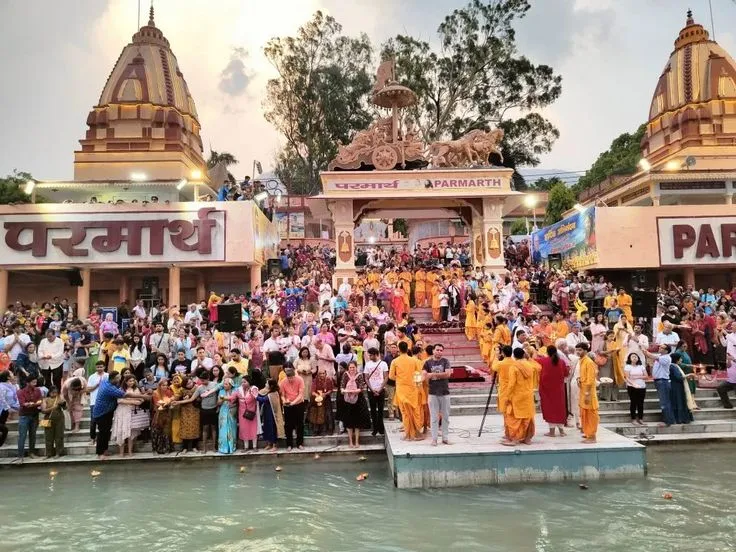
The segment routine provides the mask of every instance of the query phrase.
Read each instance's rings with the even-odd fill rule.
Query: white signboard
[[[2,236],[0,243],[1,258],[3,266],[26,265],[63,265],[118,264],[149,262],[182,262],[225,261],[226,212],[207,207],[194,211],[126,212],[114,213],[83,213],[0,215],[0,229]]]
[[[736,217],[662,217],[657,219],[658,231],[660,266],[692,266],[715,265],[723,266],[736,265]]]

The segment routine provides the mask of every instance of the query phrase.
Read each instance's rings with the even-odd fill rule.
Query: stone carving
[[[491,153],[497,153],[503,162],[503,157],[499,145],[504,135],[503,130],[499,129],[488,131],[477,129],[456,140],[433,142],[428,149],[428,154],[433,167],[437,168],[444,167],[463,167],[488,164],[488,158]]]
[[[497,228],[492,228],[487,231],[488,252],[489,256],[493,259],[498,259],[501,255],[501,235]]]
[[[415,104],[417,99],[413,91],[395,81],[393,60],[386,60],[379,66],[371,100],[375,106],[391,109],[391,116],[379,119],[370,125],[368,129],[357,132],[350,144],[337,143],[338,153],[328,166],[328,170],[355,170],[369,168],[380,170],[391,170],[399,168],[420,168],[428,165],[423,154],[425,148],[422,142],[417,138],[418,132],[412,125],[407,127],[406,133],[401,132],[399,110]]]
[[[345,263],[349,263],[353,255],[353,246],[352,233],[348,231],[341,231],[338,236],[338,254],[339,260]]]

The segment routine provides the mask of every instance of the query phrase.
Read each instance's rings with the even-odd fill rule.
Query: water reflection
[[[104,466],[99,476],[91,479],[89,468],[62,466],[51,481],[48,472],[28,467],[5,471],[0,515],[4,522],[0,550],[180,551],[186,549],[208,551],[311,551],[372,550],[389,552],[410,551],[615,551],[730,551],[735,549],[736,512],[732,500],[736,472],[729,445],[707,448],[649,449],[650,475],[645,479],[590,483],[590,489],[582,492],[575,483],[434,490],[399,491],[393,488],[385,462],[285,464],[279,474],[269,464],[248,466],[246,473],[240,473],[239,466],[229,462]],[[369,472],[369,479],[359,483],[354,479],[360,472]],[[664,492],[673,492],[674,500],[663,500]]]

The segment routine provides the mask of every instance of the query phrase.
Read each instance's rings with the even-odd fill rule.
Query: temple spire
[[[151,0],[151,4],[149,12],[149,19],[148,26],[150,26],[155,27],[154,16],[154,11],[153,0]]]
[[[687,16],[686,25],[690,25],[694,24],[693,13],[691,9],[688,9],[687,14]]]

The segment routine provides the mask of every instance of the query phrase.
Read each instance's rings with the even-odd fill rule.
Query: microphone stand
[[[482,433],[484,425],[488,410],[490,406],[492,395],[496,382],[498,376],[495,371],[494,374],[490,390],[488,396],[487,401],[481,423],[478,434],[478,437],[480,437]]]

